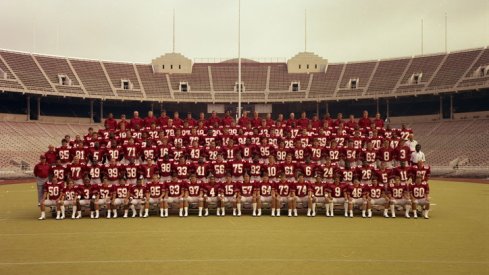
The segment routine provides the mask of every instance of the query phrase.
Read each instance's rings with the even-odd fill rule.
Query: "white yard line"
[[[0,262],[0,266],[17,265],[53,265],[66,264],[70,265],[75,264],[122,264],[145,263],[206,263],[210,262],[219,263],[223,263],[235,262],[239,263],[244,262],[253,262],[257,263],[264,262],[288,262],[309,263],[313,262],[322,263],[396,263],[419,264],[446,264],[455,265],[460,264],[467,265],[489,265],[489,261],[454,261],[432,260],[405,260],[367,259],[308,259],[286,258],[268,258],[246,259],[238,258],[240,259],[165,259],[143,260],[91,260],[69,261],[54,261],[10,262]]]

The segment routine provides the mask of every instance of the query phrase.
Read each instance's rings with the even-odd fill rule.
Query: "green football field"
[[[0,274],[214,274],[434,274],[489,274],[489,184],[431,181],[432,210],[430,220],[397,218],[387,219],[377,215],[371,219],[337,217],[327,218],[321,215],[314,218],[262,217],[197,217],[179,218],[174,216],[166,219],[155,217],[147,219],[89,219],[57,221],[51,218],[38,222],[39,211],[35,203],[36,194],[34,184],[0,185]]]

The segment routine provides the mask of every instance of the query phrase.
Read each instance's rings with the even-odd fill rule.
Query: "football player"
[[[385,190],[386,186],[382,183],[379,183],[376,177],[372,178],[372,183],[367,186],[368,193],[367,198],[367,206],[368,218],[372,218],[372,206],[384,206],[384,217],[389,218],[388,211],[389,207],[389,201],[387,195],[385,194]]]
[[[126,179],[125,178],[121,178],[120,180],[119,178],[119,183],[114,185],[112,188],[113,188],[112,197],[112,218],[117,218],[117,206],[122,205],[124,212],[123,218],[127,218],[128,216],[128,208],[130,185],[126,183]]]
[[[139,209],[139,217],[143,217],[143,209],[145,209],[145,197],[146,189],[144,185],[143,184],[143,180],[144,179],[140,178],[136,180],[136,185],[132,185],[130,191],[130,197],[129,199],[130,203],[130,207],[132,211],[132,218],[134,218],[137,216],[136,207],[136,205]]]
[[[267,173],[264,173],[261,183],[257,184],[256,187],[257,188],[255,196],[256,196],[257,204],[257,212],[258,210],[257,216],[261,216],[262,208],[262,203],[265,202],[271,204],[271,216],[275,216],[276,207],[275,202],[276,204],[275,197],[275,187],[274,183],[270,182],[269,178]]]
[[[291,214],[292,206],[292,200],[290,197],[290,185],[288,181],[287,181],[284,173],[281,173],[280,178],[280,179],[276,184],[276,194],[275,198],[276,202],[275,201],[276,209],[276,216],[279,217],[280,215],[280,210],[282,206],[282,202],[283,203],[287,202],[289,211]]]
[[[188,184],[188,198],[187,202],[190,204],[191,203],[198,203],[198,217],[202,217],[203,208],[204,204],[204,186],[200,183],[198,182],[195,174],[191,174],[190,178],[190,182]]]
[[[362,212],[362,217],[366,219],[366,212],[367,200],[366,198],[367,194],[364,190],[364,185],[360,183],[359,179],[355,178],[354,181],[353,185],[348,186],[348,190],[347,194],[348,202],[349,217],[352,218],[354,217],[353,212],[353,208],[354,206],[358,206],[361,208]]]
[[[67,186],[63,190],[62,195],[60,199],[62,202],[60,207],[61,213],[61,219],[65,219],[65,206],[72,206],[72,214],[71,218],[74,219],[76,218],[76,212],[77,208],[76,201],[77,188],[74,185],[74,184],[73,180],[69,179],[67,182]],[[81,212],[80,211],[80,215],[78,218],[82,217],[81,216]]]
[[[148,218],[150,205],[158,205],[160,210],[160,217],[168,217],[168,208],[164,206],[164,201],[163,199],[165,195],[165,186],[159,180],[157,175],[155,174],[152,178],[151,182],[147,183],[146,188],[146,193],[145,208],[143,218]]]
[[[102,179],[102,183],[98,188],[95,197],[95,216],[93,216],[93,212],[92,211],[91,216],[98,220],[99,216],[100,206],[104,204],[107,208],[107,218],[110,218],[111,214],[111,204],[112,190],[112,186],[109,185],[109,181],[107,177]]]
[[[429,186],[427,182],[423,180],[423,176],[420,175],[416,178],[414,186],[412,186],[411,191],[412,206],[414,218],[418,217],[417,213],[417,209],[418,205],[422,207],[423,211],[422,214],[425,219],[429,219],[429,215],[430,203],[428,195],[429,195]]]
[[[410,196],[408,190],[407,185],[402,185],[400,176],[395,176],[394,185],[389,185],[388,189],[388,193],[390,205],[391,213],[391,217],[394,218],[396,217],[395,206],[401,206],[405,207],[405,217],[410,219],[409,213],[409,209],[411,206]]]
[[[46,220],[45,207],[48,206],[55,206],[57,215],[55,216],[58,221],[61,217],[61,208],[60,210],[61,203],[59,200],[61,194],[64,187],[64,182],[58,182],[58,179],[54,176],[51,181],[46,182],[43,189],[44,191],[43,198],[40,203],[41,215],[38,220]]]
[[[330,211],[329,216],[332,217],[334,216],[334,205],[337,204],[343,204],[344,206],[344,216],[348,218],[348,211],[347,188],[347,184],[343,182],[340,182],[340,178],[338,174],[335,178],[333,183],[328,185],[328,188],[327,193],[328,191],[327,201],[326,201],[329,205]]]

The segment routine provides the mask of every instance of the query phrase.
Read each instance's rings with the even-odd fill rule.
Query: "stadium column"
[[[325,108],[326,106],[326,114],[329,113],[329,105],[328,101],[325,102],[326,104]]]
[[[37,108],[36,112],[37,110],[36,119],[38,120],[40,119],[41,109],[41,96],[39,96],[35,99],[37,99]]]
[[[26,100],[27,98],[26,102],[27,106],[26,105],[27,113],[27,121],[30,121],[31,112],[30,99],[31,99],[29,94],[28,96],[27,94]]]
[[[101,98],[100,103],[100,122],[103,122],[103,116],[104,118],[103,109],[103,101]]]
[[[450,95],[450,118],[452,121],[454,117],[453,116],[453,95]]]
[[[386,113],[385,115],[387,120],[389,118],[390,114],[390,108],[389,110],[390,106],[389,103],[389,99],[386,99]]]
[[[379,98],[377,98],[376,101],[376,113],[379,113]]]
[[[439,118],[442,119],[443,119],[443,99],[441,94],[439,97],[439,105],[440,103],[439,109],[440,107],[439,112]]]
[[[92,99],[91,98],[89,102],[90,106],[90,113],[89,111],[90,117],[90,122],[93,123],[94,123],[94,100]]]

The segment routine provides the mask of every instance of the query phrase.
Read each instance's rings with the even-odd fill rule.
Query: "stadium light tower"
[[[241,0],[238,0],[238,117],[237,119],[241,118],[241,111],[242,113],[241,106],[241,64],[240,45],[240,6]]]

